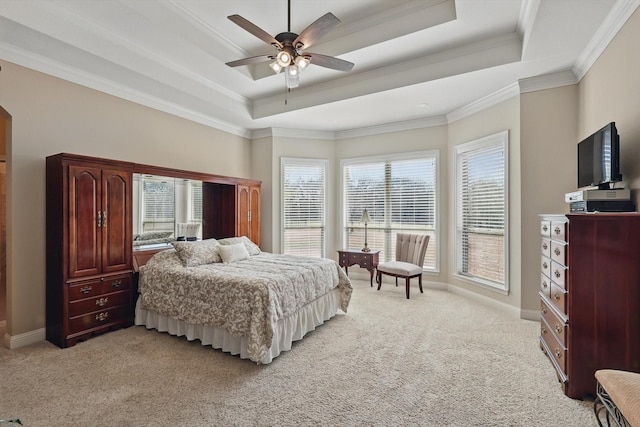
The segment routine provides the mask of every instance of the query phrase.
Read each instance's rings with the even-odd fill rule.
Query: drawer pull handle
[[[108,317],[108,312],[102,312],[104,313],[100,313],[95,316],[95,319],[99,321],[103,321],[107,319]]]
[[[92,286],[85,286],[80,289],[80,292],[84,294],[88,294],[92,289]]]
[[[556,348],[554,352],[554,353],[558,359],[559,358],[560,358],[562,354],[561,350],[558,348]]]
[[[562,331],[562,326],[561,328],[560,324],[556,323],[555,326],[555,328],[556,332],[560,334]]]
[[[554,295],[554,299],[556,300],[560,300],[561,297],[559,293],[555,293]]]
[[[96,300],[96,305],[101,307],[108,303],[108,297],[104,297]]]
[[[122,280],[117,280],[113,282],[112,283],[112,287],[117,288],[119,288],[120,287],[122,282],[120,281]]]
[[[559,248],[555,248],[554,252],[556,256],[560,256],[561,252]]]
[[[548,264],[545,262],[547,261],[543,262],[542,266],[544,270],[545,268],[545,271],[548,267]]]
[[[561,228],[559,227],[555,227],[554,232],[556,235],[560,235],[561,233]]]
[[[546,251],[548,248],[548,246],[546,242],[544,242],[542,248]]]
[[[560,278],[561,276],[561,274],[559,270],[556,270],[554,273],[554,274],[556,278]]]
[[[543,288],[545,288],[545,290],[548,286],[547,282],[545,280],[543,283]]]
[[[541,329],[541,331],[543,335],[547,333],[547,331],[545,327],[543,326]]]
[[[541,307],[541,310],[542,314],[546,314],[547,312],[547,311],[546,307]]]
[[[547,230],[548,232],[548,227],[546,224],[542,226],[542,230],[546,232]]]

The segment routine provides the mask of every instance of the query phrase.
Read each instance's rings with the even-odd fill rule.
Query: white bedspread
[[[223,328],[234,336],[246,336],[248,340],[248,352],[251,360],[260,361],[272,344],[274,329],[278,320],[286,317],[335,288],[340,290],[342,311],[346,312],[351,297],[352,289],[349,279],[335,261],[328,259],[262,253],[249,259],[228,264],[215,263],[185,268],[173,249],[155,255],[141,270],[139,286],[141,308],[192,324],[210,325]]]

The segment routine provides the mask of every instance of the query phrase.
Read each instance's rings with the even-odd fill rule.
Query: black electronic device
[[[583,201],[570,202],[570,213],[591,212],[631,212],[635,211],[635,206],[632,200],[587,200]]]
[[[619,137],[614,121],[602,128],[580,142],[577,147],[578,155],[578,188],[596,186],[600,189],[607,189],[611,188],[611,184],[622,180],[622,176],[620,172],[620,160]]]

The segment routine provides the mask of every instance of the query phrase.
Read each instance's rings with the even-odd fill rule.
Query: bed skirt
[[[256,362],[260,364],[268,364],[282,352],[290,350],[293,342],[302,339],[306,334],[336,315],[341,303],[340,291],[336,287],[332,291],[304,306],[295,313],[278,321],[275,328],[272,344],[262,360]],[[177,336],[184,336],[190,341],[197,339],[201,341],[202,345],[208,345],[244,359],[249,359],[247,348],[248,337],[239,337],[232,335],[222,328],[207,325],[191,324],[155,313],[141,308],[139,298],[135,312],[135,325],[143,325],[148,329],[154,329]]]

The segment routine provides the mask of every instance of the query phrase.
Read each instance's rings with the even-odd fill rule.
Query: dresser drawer
[[[551,241],[549,238],[543,237],[541,243],[541,251],[542,255],[548,258],[552,257],[551,256]]]
[[[553,240],[557,240],[566,241],[566,222],[560,221],[552,221],[551,224],[551,237]]]
[[[542,294],[543,294],[548,298],[550,298],[551,281],[550,278],[543,274],[541,274],[540,281],[540,290]]]
[[[348,266],[349,256],[349,254],[347,253],[341,253],[343,252],[339,253],[339,265],[342,266]]]
[[[556,284],[556,283],[552,282],[550,292],[550,300],[559,311],[566,314],[567,313],[567,309],[566,305],[567,297],[566,298],[567,291]]]
[[[544,321],[548,326],[549,333],[553,333],[556,337],[556,338],[562,345],[566,346],[566,335],[567,323],[556,315],[552,310],[548,308],[543,300],[541,300],[541,316]]]
[[[119,292],[104,294],[86,299],[74,301],[69,304],[69,317],[75,317],[84,314],[113,307],[118,305],[129,304],[131,293],[127,291],[121,291]]]
[[[541,259],[541,272],[545,275],[549,277],[551,277],[551,259],[544,256],[542,256]]]
[[[548,351],[547,355],[555,361],[554,365],[557,365],[561,372],[561,376],[566,376],[566,370],[567,348],[557,340],[555,334],[551,333],[547,333],[545,334],[541,334],[541,337],[545,344]],[[541,325],[545,324],[543,319]]]
[[[541,221],[540,230],[542,236],[545,237],[551,237],[551,221]]]
[[[552,241],[551,244],[551,252],[550,250],[552,260],[553,260],[564,266],[566,265],[566,243],[559,241]]]
[[[130,310],[130,306],[127,304],[125,305],[117,306],[102,310],[101,310],[75,317],[71,317],[69,320],[69,334],[71,335],[110,324],[121,322],[126,319],[127,314]]]
[[[565,266],[556,262],[552,261],[551,264],[551,269],[550,276],[553,282],[559,286],[565,289],[566,268]]]

